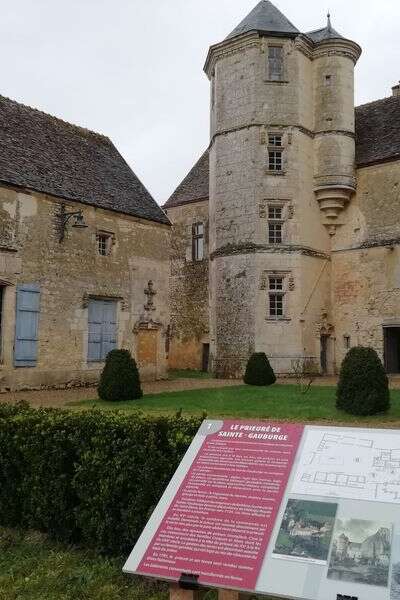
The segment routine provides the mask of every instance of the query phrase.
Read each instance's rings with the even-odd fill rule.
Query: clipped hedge
[[[0,524],[4,526],[31,528],[47,532],[55,539],[69,543],[79,543],[103,553],[118,555],[127,553],[133,546],[197,430],[201,419],[183,419],[179,414],[175,417],[148,417],[139,413],[129,414],[96,410],[76,413],[55,409],[33,409],[25,405],[13,406],[0,404]]]
[[[105,365],[101,374],[98,390],[99,398],[105,401],[129,401],[142,398],[143,394],[141,386],[139,372],[135,360],[133,359],[129,350],[121,349],[116,349],[109,352],[106,358]]]
[[[337,389],[336,400],[336,407],[353,415],[368,416],[386,412],[390,407],[390,395],[388,378],[382,363],[374,349],[369,347],[354,347],[349,350],[342,363]]]
[[[259,352],[257,353],[253,353],[250,357],[247,364],[245,374],[243,379],[245,384],[257,386],[266,386],[273,385],[276,381],[276,377],[272,367],[265,353],[263,352]]]

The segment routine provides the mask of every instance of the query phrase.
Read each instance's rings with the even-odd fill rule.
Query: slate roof
[[[356,162],[358,166],[364,166],[378,162],[390,160],[400,159],[400,96],[393,96],[388,98],[369,103],[356,108]]]
[[[327,27],[312,31],[306,34],[314,43],[318,43],[330,39],[346,39],[342,35],[338,33],[335,29],[328,25]]]
[[[251,31],[257,31],[274,35],[292,37],[296,36],[301,32],[268,0],[261,0],[251,12],[247,16],[229,35],[226,40]]]
[[[164,205],[164,208],[168,208],[179,205],[209,199],[209,151],[207,149],[200,158],[169,199]]]
[[[19,186],[52,195],[162,223],[170,223],[167,217],[107,137],[68,123],[45,113],[0,96],[0,182]]]
[[[356,163],[358,167],[390,160],[400,160],[400,96],[393,96],[355,108],[356,126]],[[167,208],[209,198],[209,154],[207,150],[186,177],[164,206]]]

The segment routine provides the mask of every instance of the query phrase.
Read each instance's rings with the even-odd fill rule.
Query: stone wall
[[[400,190],[400,160],[363,168],[357,171],[357,193],[343,216],[344,224],[338,230],[332,255],[332,299],[335,315],[336,359],[339,366],[347,351],[346,338],[350,338],[350,345],[364,345],[373,347],[384,361],[384,327],[391,326],[400,327],[400,231],[399,212]]]
[[[117,346],[130,349],[136,357],[139,331],[149,329],[157,331],[157,348],[151,364],[141,363],[142,378],[161,378],[166,376],[166,338],[169,319],[168,296],[168,260],[170,227],[105,210],[72,202],[66,202],[66,211],[82,210],[87,229],[77,229],[68,224],[63,243],[59,242],[59,219],[61,200],[42,194],[0,187],[0,278],[4,287],[4,300],[2,320],[2,364],[0,368],[1,388],[39,387],[66,384],[82,384],[96,381],[103,363],[91,363],[87,361],[88,343],[88,305],[90,298],[116,299],[117,303]],[[40,286],[40,302],[38,356],[36,367],[14,368],[13,351],[15,333],[16,287],[18,283],[34,283]],[[101,256],[98,251],[96,237],[98,230],[113,233],[114,242],[110,256]],[[154,310],[144,310],[147,298],[144,292],[150,280],[155,285]]]
[[[166,211],[172,223],[170,293],[171,326],[169,356],[169,367],[173,369],[201,369],[203,365],[203,344],[209,344],[209,308],[208,291],[209,287],[208,240],[208,201],[204,200],[169,208]],[[205,248],[204,261],[193,261],[192,252],[192,225],[197,222],[203,222],[205,227]]]
[[[210,155],[210,332],[214,369],[218,376],[240,377],[249,354],[255,351],[266,351],[278,373],[292,373],[293,360],[308,359],[319,365],[321,336],[331,329],[332,315],[330,297],[330,236],[314,192],[316,174],[343,172],[343,164],[351,171],[354,166],[354,139],[349,135],[332,134],[335,139],[324,151],[324,159],[321,163],[320,146],[316,141],[315,127],[323,129],[324,148],[330,135],[329,124],[325,94],[320,92],[319,78],[328,72],[339,81],[342,74],[346,81],[340,97],[333,99],[345,109],[352,105],[352,87],[348,84],[354,65],[351,59],[330,53],[314,67],[311,50],[302,41],[261,37],[255,33],[213,47],[207,67],[214,90]],[[268,311],[269,295],[268,280],[275,275],[284,277],[285,313],[281,318],[271,318]],[[285,75],[282,81],[269,81],[267,70],[268,45],[283,46]],[[268,210],[270,206],[283,206],[283,243],[272,244],[268,237]],[[282,172],[272,172],[268,167],[269,137],[272,133],[282,137],[283,167]],[[329,373],[334,371],[334,356],[330,347],[326,368]],[[354,129],[354,117],[345,113],[342,121]],[[332,162],[332,156],[343,149],[343,163]]]

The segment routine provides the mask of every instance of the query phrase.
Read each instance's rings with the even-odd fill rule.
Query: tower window
[[[114,236],[112,233],[104,232],[98,232],[96,236],[97,248],[98,254],[102,256],[108,256],[111,254],[112,248],[114,241]]]
[[[270,244],[281,244],[283,240],[283,210],[282,206],[268,206],[268,240]]]
[[[325,78],[325,84],[328,86],[330,86],[332,82],[332,80],[331,75],[326,75]]]
[[[282,135],[280,134],[269,134],[268,139],[268,145],[271,146],[278,147],[282,147]]]
[[[344,335],[343,338],[344,342],[344,346],[347,350],[351,348],[351,337],[348,335]]]
[[[276,319],[283,318],[284,314],[284,278],[280,277],[270,276],[269,279],[269,318]]]
[[[268,134],[268,170],[275,172],[279,172],[283,170],[283,135],[279,133]]]
[[[204,258],[204,223],[194,223],[192,226],[192,259],[195,261],[202,261]]]
[[[283,52],[283,47],[279,46],[269,46],[268,51],[268,63],[269,79],[273,81],[282,81],[284,75]]]
[[[281,244],[282,242],[282,223],[269,223],[268,228],[269,243],[272,244]]]
[[[273,150],[269,150],[269,162],[268,166],[270,171],[278,172],[283,170],[283,152],[281,151]]]

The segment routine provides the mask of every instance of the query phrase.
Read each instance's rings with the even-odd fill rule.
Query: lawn
[[[392,407],[387,414],[370,417],[354,417],[336,409],[335,404],[335,387],[317,386],[310,389],[307,394],[302,394],[297,385],[276,385],[264,388],[241,385],[235,387],[200,389],[145,395],[141,400],[130,402],[112,403],[95,400],[87,400],[67,403],[67,406],[75,408],[87,408],[96,407],[104,409],[139,410],[156,415],[173,414],[182,409],[183,415],[200,415],[204,412],[209,417],[259,418],[280,420],[312,422],[324,421],[328,422],[366,424],[374,426],[388,426],[400,423],[400,390],[391,390]]]
[[[121,573],[123,560],[101,558],[89,552],[63,546],[49,541],[45,535],[35,532],[23,532],[0,528],[0,600],[168,600],[167,585],[150,582],[142,578],[126,576]]]
[[[0,600],[169,600],[168,585],[139,577],[124,575],[121,571],[125,559],[108,559],[80,549],[64,546],[51,541],[43,534],[37,532],[17,531],[0,527]],[[217,593],[213,591],[203,591],[202,600],[217,600]]]

